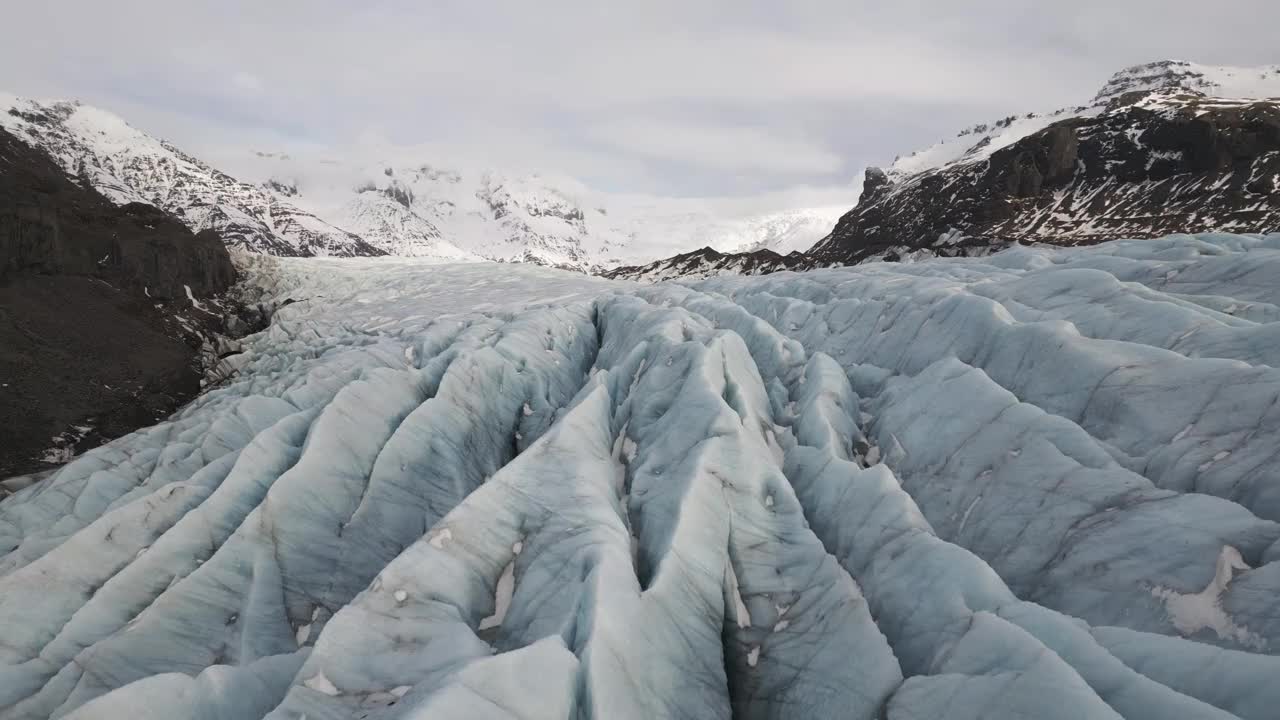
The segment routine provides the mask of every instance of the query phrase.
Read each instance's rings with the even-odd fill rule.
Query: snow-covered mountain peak
[[[988,158],[993,153],[1066,118],[1096,116],[1114,102],[1125,100],[1135,103],[1152,96],[1167,99],[1187,94],[1219,98],[1250,99],[1280,98],[1280,65],[1252,67],[1211,66],[1176,60],[1165,60],[1131,67],[1115,73],[1089,103],[1045,113],[1030,112],[972,126],[961,131],[954,137],[895,160],[888,169],[890,178],[901,178],[959,163],[966,163]]]
[[[1175,89],[1216,97],[1249,99],[1280,98],[1280,64],[1254,67],[1212,66],[1177,60],[1165,60],[1127,68],[1116,73],[1093,99],[1094,104],[1103,105],[1129,94]]]
[[[415,255],[415,246],[402,231],[380,231],[373,228],[416,228],[414,237],[431,234],[427,225],[440,233],[433,255],[442,253],[438,242],[449,243],[462,255],[494,260],[526,262],[589,271],[651,260],[706,246],[726,252],[764,247],[783,253],[806,249],[826,234],[856,197],[854,190],[837,205],[797,206],[782,199],[754,204],[741,200],[651,197],[596,191],[573,178],[553,173],[454,168],[426,158],[372,159],[301,158],[283,153],[259,152],[236,162],[243,165],[242,173],[291,198],[309,210],[359,234],[393,255]]]

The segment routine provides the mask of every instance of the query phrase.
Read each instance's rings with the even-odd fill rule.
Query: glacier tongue
[[[640,287],[527,266],[435,265],[404,259],[255,259],[246,269],[258,300],[277,309],[270,329],[247,339],[230,379],[166,421],[85,454],[0,505],[0,718],[797,718],[1271,718],[1279,701],[1280,483],[1271,461],[1280,433],[1280,236],[1200,235],[1068,250],[1019,248],[993,256]]]

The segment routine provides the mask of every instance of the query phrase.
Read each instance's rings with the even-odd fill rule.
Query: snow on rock
[[[0,503],[0,719],[181,717],[242,718],[977,718],[1272,718],[1279,703],[1280,481],[1270,460],[1280,436],[1280,236],[1198,235],[1075,249],[1017,248],[996,255],[643,286],[528,266],[437,265],[421,260],[252,259],[244,268],[253,293],[276,311],[270,328],[245,340],[248,358],[233,376],[166,421],[86,453]]]
[[[1104,103],[1128,93],[1175,88],[1223,98],[1280,98],[1280,64],[1249,67],[1213,66],[1177,60],[1166,60],[1128,68],[1115,74],[1096,96],[1094,103]]]

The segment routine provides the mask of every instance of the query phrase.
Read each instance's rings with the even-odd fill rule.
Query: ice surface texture
[[[152,719],[539,718],[1273,718],[1280,701],[1280,470],[1280,237],[1202,235],[1065,250],[1021,248],[986,258],[897,264],[641,287],[521,266],[438,267],[404,260],[274,261],[248,269],[264,301],[280,308],[269,330],[249,339],[230,379],[167,421],[90,452],[0,504],[0,718]]]

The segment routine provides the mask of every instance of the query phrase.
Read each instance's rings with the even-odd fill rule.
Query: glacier
[[[993,255],[642,286],[518,264],[437,265],[406,258],[241,258],[249,298],[275,311],[271,325],[222,362],[217,384],[168,420],[88,452],[0,503],[0,719],[533,718],[1273,718],[1280,703],[1280,480],[1275,459],[1280,441],[1280,236],[1203,234],[1066,249],[1019,247]]]

